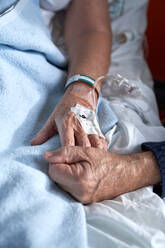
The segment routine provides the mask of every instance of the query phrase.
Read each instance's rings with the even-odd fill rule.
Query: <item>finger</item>
[[[60,164],[64,163],[68,164],[75,163],[81,161],[83,161],[87,159],[87,156],[85,152],[84,151],[85,148],[78,146],[66,146],[62,148],[55,151],[47,152],[44,153],[44,157],[49,163]]]
[[[89,141],[90,139],[91,146],[97,148],[105,150],[107,150],[107,144],[106,140],[102,137],[97,136],[99,135],[94,134],[90,134],[89,136],[88,134]]]
[[[31,145],[39,145],[44,143],[45,142],[56,133],[57,133],[57,131],[56,127],[55,122],[53,122],[49,120],[48,120],[44,126],[38,133],[30,142]]]
[[[64,128],[59,130],[59,133],[62,147],[63,146],[74,146],[75,144],[74,132],[72,127],[69,126]]]
[[[105,138],[101,137],[99,137],[100,141],[102,145],[102,149],[106,151],[108,150],[108,143]]]
[[[74,133],[77,147],[78,146],[85,147],[89,147],[91,146],[90,142],[88,138],[88,136],[84,131],[82,128],[79,132],[75,130]]]

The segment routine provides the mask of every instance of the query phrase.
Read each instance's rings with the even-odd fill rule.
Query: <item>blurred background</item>
[[[155,91],[157,99],[160,112],[160,116],[163,123],[165,124],[165,1],[161,0],[150,0],[148,12],[148,23],[147,36],[149,49],[149,53],[147,59],[153,78],[155,82]]]

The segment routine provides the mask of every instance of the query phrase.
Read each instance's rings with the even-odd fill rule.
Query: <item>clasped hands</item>
[[[79,201],[86,204],[112,198],[118,194],[115,190],[116,186],[115,181],[116,176],[112,174],[115,172],[120,173],[120,167],[118,156],[114,154],[110,154],[107,150],[107,143],[105,139],[94,134],[88,135],[86,134],[78,120],[70,109],[77,104],[79,104],[96,111],[97,96],[93,95],[92,88],[89,86],[79,82],[69,86],[59,104],[57,105],[44,126],[31,142],[31,145],[39,145],[47,141],[47,140],[58,132],[60,137],[62,148],[56,151],[45,152],[44,155],[45,160],[49,163],[49,169],[48,173],[51,179],[60,185],[60,187],[69,193]]]

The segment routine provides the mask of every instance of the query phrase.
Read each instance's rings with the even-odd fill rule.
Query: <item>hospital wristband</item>
[[[74,75],[68,79],[65,85],[65,89],[71,84],[78,81],[81,81],[86,83],[93,87],[96,91],[98,96],[99,96],[99,91],[95,85],[95,80],[92,78],[86,75],[82,74],[77,74],[75,75]]]

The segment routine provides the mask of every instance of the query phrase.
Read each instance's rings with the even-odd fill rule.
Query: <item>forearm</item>
[[[109,37],[107,34],[96,32],[89,33],[83,34],[73,40],[73,44],[68,45],[69,56],[70,58],[68,78],[76,74],[84,74],[89,76],[96,80],[100,76],[106,74],[108,70],[110,62],[110,50]],[[90,85],[80,82],[76,82],[70,86],[68,90],[69,94],[72,90],[72,93],[76,94],[89,101],[94,109],[97,102],[97,96],[96,91],[92,92],[96,95],[91,94],[92,88]],[[100,93],[102,81],[98,81],[97,88]],[[73,91],[74,88],[74,93]]]
[[[73,0],[73,1],[67,12],[65,30],[65,37],[66,45],[68,53],[69,61],[69,70],[68,77],[79,73],[88,75],[96,80],[100,76],[106,74],[108,70],[110,63],[111,41],[111,32],[110,23],[106,1],[99,2],[101,10],[99,11],[93,7],[96,6],[91,3],[88,9],[84,7],[86,1],[78,0],[77,2]],[[100,21],[97,20],[97,14],[101,16],[99,16]],[[97,1],[93,1],[93,3],[97,4]],[[91,7],[90,11],[88,10]]]
[[[69,52],[70,63],[69,66],[69,73],[68,77],[69,77],[75,74],[80,73],[88,75],[95,79],[97,79],[99,76],[104,75],[107,73],[110,63],[110,38],[108,34],[99,32],[89,32],[91,33],[86,33],[82,34],[74,40],[72,44],[71,43],[68,50]]]
[[[116,171],[114,173],[114,178],[116,174],[117,175],[119,176],[114,179],[114,181],[113,192],[111,192],[114,196],[133,191],[143,187],[150,186],[159,183],[161,179],[159,167],[158,166],[156,160],[154,156],[151,152],[142,152],[140,153],[128,155],[120,155],[119,160],[116,167]],[[111,179],[111,172],[109,175],[109,179]],[[111,156],[110,155],[110,159],[109,164],[111,160]]]
[[[136,181],[137,187],[141,187],[153,185],[159,183],[161,180],[160,170],[159,168],[156,160],[155,157],[152,152],[145,152],[133,155],[133,156],[137,157],[136,156],[139,158],[136,160],[135,161],[135,168],[137,168],[137,176]],[[136,173],[135,176],[136,178]]]

